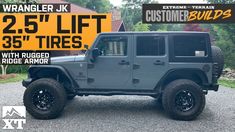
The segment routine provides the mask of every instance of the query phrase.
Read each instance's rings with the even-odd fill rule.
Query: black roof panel
[[[109,35],[107,34],[111,35],[110,34],[116,35],[114,34],[209,34],[208,32],[204,32],[192,31],[146,31],[148,32],[143,31],[141,32],[105,32],[99,33],[103,35]]]

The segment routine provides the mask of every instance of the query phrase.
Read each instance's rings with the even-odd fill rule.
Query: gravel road
[[[164,112],[163,108],[157,104],[157,103],[152,97],[138,96],[112,96],[108,97],[100,96],[78,97],[71,101],[69,101],[63,113],[59,118],[52,120],[39,120],[35,119],[27,113],[26,118],[26,123],[24,126],[24,131],[40,131],[38,132],[46,131],[50,132],[54,131],[75,132],[81,131],[82,132],[123,132],[139,132],[150,131],[148,132],[159,131],[169,132],[176,131],[186,131],[184,132],[193,131],[211,132],[218,131],[235,132],[235,89],[220,87],[218,92],[211,91],[207,96],[206,106],[202,114],[194,121],[176,121],[169,118]],[[24,90],[20,82],[16,83],[0,84],[0,107],[7,105],[23,105],[22,99]],[[0,124],[0,131],[4,131],[1,128],[5,125],[1,119]]]

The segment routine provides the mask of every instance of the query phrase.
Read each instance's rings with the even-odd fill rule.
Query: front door
[[[152,90],[156,86],[158,82],[166,72],[168,68],[168,56],[167,54],[168,50],[166,43],[167,41],[166,36],[159,36],[155,34],[148,34],[147,36],[143,35],[135,35],[134,38],[135,44],[133,68],[133,78],[132,83],[133,81],[133,86],[135,89],[144,90]]]
[[[96,43],[94,48],[98,48],[101,53],[101,55],[97,57],[96,61],[90,66],[88,66],[88,88],[109,89],[123,89],[127,88],[129,83],[130,83],[132,73],[131,72],[131,66],[130,53],[131,55],[130,39],[131,37],[127,35],[116,35],[108,36],[104,35],[99,37],[98,41]]]

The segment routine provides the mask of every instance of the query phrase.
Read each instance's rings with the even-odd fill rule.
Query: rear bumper
[[[23,86],[26,87],[32,82],[32,79],[30,78],[23,80],[22,83]]]

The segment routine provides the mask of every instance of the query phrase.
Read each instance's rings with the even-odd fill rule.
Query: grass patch
[[[221,79],[218,81],[220,85],[227,86],[225,87],[235,88],[235,80],[231,80]]]
[[[13,82],[17,82],[22,81],[22,80],[27,78],[27,74],[17,74],[17,76],[13,78],[4,79],[0,79],[0,84]]]

